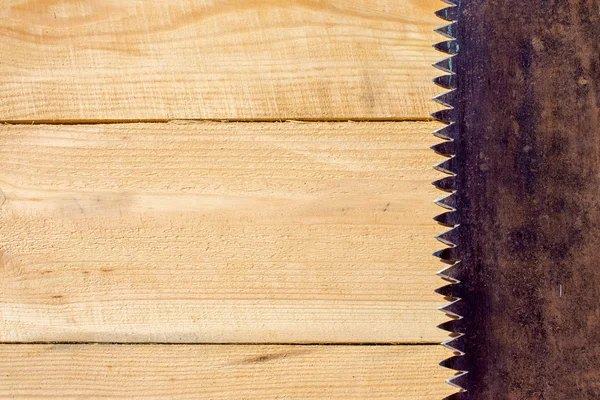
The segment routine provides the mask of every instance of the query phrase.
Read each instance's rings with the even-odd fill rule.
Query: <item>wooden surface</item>
[[[373,399],[440,400],[454,391],[443,382],[451,374],[437,364],[449,354],[437,344],[448,337],[435,326],[447,319],[436,309],[445,301],[432,291],[442,283],[434,274],[442,265],[430,255],[441,246],[432,237],[442,229],[431,220],[440,211],[432,201],[442,195],[429,184],[440,176],[431,169],[439,159],[428,148],[437,142],[430,133],[440,126],[426,121],[436,107],[430,98],[440,92],[430,81],[438,73],[430,64],[442,57],[430,45],[440,39],[432,30],[442,24],[432,13],[443,5],[437,0],[6,0],[0,6],[0,121],[28,125],[0,125],[0,398],[99,399]],[[397,122],[332,123],[328,120],[388,120]],[[322,122],[266,122],[294,119]],[[326,346],[304,346],[297,343],[330,343]],[[191,119],[249,122],[195,122]],[[31,342],[78,342],[69,344],[35,344]]]
[[[430,133],[437,124],[428,123],[203,123],[79,125],[0,125],[0,187],[3,197],[0,212],[0,320],[0,341],[58,341],[267,343],[318,342],[441,342],[445,334],[435,327],[446,318],[436,309],[444,301],[432,291],[441,284],[435,273],[441,266],[430,254],[441,246],[433,237],[440,229],[431,219],[439,211],[432,201],[440,193],[429,183],[439,175],[431,167],[439,157],[427,148],[436,141]]]
[[[48,399],[88,399],[92,398],[133,399],[146,399],[150,398],[231,400],[240,399],[333,399],[369,399],[438,400],[453,392],[443,381],[449,376],[449,371],[437,366],[437,361],[449,354],[443,348],[430,346],[183,346],[73,345],[0,345],[0,398],[21,399],[43,398]]]
[[[433,12],[442,5],[439,0],[251,0],[63,0],[3,0],[0,10],[0,90],[4,99],[0,104],[0,120],[56,120],[65,121],[197,119],[427,119],[434,106],[430,99],[437,91],[431,81],[437,71],[429,66],[441,57],[430,45],[438,40],[432,30],[441,24]]]

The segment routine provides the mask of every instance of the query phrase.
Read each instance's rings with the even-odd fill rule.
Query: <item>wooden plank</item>
[[[431,31],[442,23],[433,13],[441,5],[439,0],[218,0],[4,0],[0,12],[0,87],[4,99],[0,104],[0,120],[127,120],[188,119],[395,119],[426,118],[435,106],[429,99],[438,92],[430,82],[437,72],[429,65],[441,56],[430,46],[441,38]]]
[[[453,393],[452,388],[443,381],[451,375],[449,370],[438,366],[439,361],[449,353],[439,346],[195,346],[179,345],[170,346],[150,345],[60,345],[0,345],[0,398],[23,399],[39,398],[48,399],[88,399],[92,398],[137,399],[148,398],[233,400],[238,399],[370,399],[437,400]]]
[[[442,230],[431,218],[441,211],[432,201],[441,194],[429,183],[440,176],[431,167],[439,158],[428,147],[437,141],[430,133],[438,124],[425,123],[202,123],[78,125],[0,125],[0,187],[4,201],[0,210],[0,341],[212,342],[289,343],[302,342],[438,342],[445,337],[435,326],[446,318],[435,309],[444,302],[433,291],[442,283],[433,273],[442,266],[431,254],[441,246],[433,237]]]

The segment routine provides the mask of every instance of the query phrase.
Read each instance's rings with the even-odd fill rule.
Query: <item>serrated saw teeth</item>
[[[450,349],[451,351],[455,351],[455,355],[439,363],[439,365],[447,368],[456,370],[460,371],[464,371],[468,367],[467,364],[466,359],[460,351]]]
[[[457,283],[460,281],[458,271],[454,269],[451,269],[453,270],[440,272],[438,270],[437,275],[443,279],[450,282]],[[447,267],[453,267],[458,263],[455,261],[449,260],[443,259],[445,258],[440,258],[440,261],[447,265]],[[434,256],[438,256],[438,255],[441,251],[434,253]]]
[[[456,183],[455,176],[450,176],[433,182],[433,185],[442,191],[451,192],[455,191]]]
[[[451,39],[456,39],[456,36],[457,22],[453,22],[453,23],[440,27],[434,30],[435,32],[444,36]]]
[[[448,301],[464,298],[465,294],[463,290],[463,285],[458,285],[460,276],[458,276],[460,270],[456,269],[448,272],[442,271],[438,272],[438,276],[445,280],[448,284],[437,289],[435,292],[443,296],[448,299]],[[450,276],[444,275],[446,274],[450,274]]]
[[[448,107],[453,107],[453,104],[457,103],[456,102],[456,93],[455,91],[451,91],[439,95],[433,98],[433,100],[440,104],[441,104]]]
[[[465,385],[466,368],[465,345],[463,317],[466,305],[462,298],[460,276],[460,261],[458,252],[460,220],[456,207],[457,176],[460,172],[457,157],[457,144],[459,137],[457,88],[458,84],[457,69],[458,54],[460,50],[458,35],[459,0],[443,0],[451,6],[435,12],[439,17],[452,22],[435,30],[439,34],[449,39],[433,45],[437,50],[451,56],[432,64],[438,69],[446,73],[434,79],[433,83],[451,91],[436,96],[433,100],[447,108],[434,112],[430,116],[447,125],[435,131],[433,135],[447,141],[432,146],[432,150],[449,158],[440,162],[434,166],[435,170],[451,175],[432,183],[439,189],[452,193],[435,201],[438,206],[451,210],[434,217],[435,221],[450,228],[435,237],[448,247],[433,253],[449,266],[439,271],[438,275],[450,283],[440,288],[435,292],[452,301],[439,309],[453,319],[438,327],[455,335],[441,344],[457,354],[443,361],[439,365],[459,371],[455,376],[447,380],[448,384],[462,390],[446,399],[457,400],[463,397]]]
[[[434,169],[438,170],[437,171],[445,173],[451,175],[455,175],[456,167],[456,157],[452,157],[445,160],[438,163],[438,164],[434,165]]]
[[[456,228],[452,227],[454,228],[452,228],[441,233],[437,235],[436,236],[437,241],[438,240],[444,244],[451,246],[455,246],[456,243],[459,239],[459,234]]]
[[[455,143],[452,141],[446,141],[440,143],[433,146],[431,146],[431,149],[437,153],[444,156],[450,156],[454,154],[455,154]]]
[[[449,210],[454,211],[456,210],[456,196],[452,193],[453,194],[446,195],[441,197],[434,201],[435,204],[441,207]]]
[[[449,124],[455,123],[456,121],[457,114],[455,109],[451,108],[452,109],[445,109],[437,111],[431,114],[431,116],[441,122],[443,122]]]
[[[448,54],[452,55],[457,54],[459,50],[459,46],[457,41],[455,40],[450,40],[446,41],[440,42],[434,45],[435,48],[439,51]]]
[[[437,326],[440,329],[448,332],[455,333],[464,333],[465,329],[464,328],[464,322],[462,318],[456,318],[445,322]]]
[[[442,139],[453,140],[453,141],[457,139],[458,135],[458,125],[453,123],[436,130],[432,133],[437,137]]]
[[[456,60],[456,56],[452,56],[443,59],[434,63],[433,66],[440,70],[444,72],[450,73],[454,73],[455,71]]]
[[[447,21],[457,21],[458,19],[459,13],[459,9],[460,8],[455,5],[451,5],[450,7],[447,7],[437,11],[434,13],[439,17]],[[454,3],[449,3],[452,4],[456,4]]]
[[[446,267],[436,273],[438,276],[450,282],[455,283],[459,283],[460,281],[457,266],[460,263],[456,262],[452,262]]]
[[[452,212],[447,212],[434,217],[434,220],[443,226],[452,227],[456,226],[458,223],[458,216],[456,212],[450,211]]]
[[[446,262],[452,262],[459,261],[457,252],[456,248],[452,247],[453,248],[446,248],[435,252],[435,253],[432,254],[437,257]]]
[[[454,301],[439,308],[439,310],[445,313],[455,317],[460,317],[464,314],[465,302],[460,299],[459,299],[454,300]]]
[[[456,298],[456,296],[454,288],[456,282],[452,281],[449,281],[453,283],[449,284],[450,285],[443,286],[435,290],[435,294],[436,293],[448,298]]]
[[[454,74],[450,74],[446,75],[442,75],[433,79],[433,82],[437,85],[443,88],[448,89],[456,89],[457,85],[456,80],[456,75]]]
[[[466,347],[466,340],[464,335],[460,334],[458,336],[450,338],[442,343],[442,346],[450,350],[459,353],[464,356]],[[460,365],[458,368],[450,367],[459,370],[465,370],[464,365]],[[465,358],[462,357],[460,361],[455,361],[456,363],[465,361]]]
[[[459,371],[455,376],[451,378],[446,380],[446,382],[450,385],[460,389],[464,389],[465,388],[467,383],[466,376],[469,373],[466,371]],[[452,397],[452,396],[447,399],[457,399],[462,398],[462,396],[458,397]]]

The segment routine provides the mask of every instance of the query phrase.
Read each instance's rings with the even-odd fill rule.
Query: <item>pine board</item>
[[[430,65],[441,57],[430,45],[440,39],[432,30],[441,24],[433,12],[442,5],[439,0],[168,0],[3,0],[0,12],[0,89],[4,97],[0,105],[0,121],[111,121],[187,119],[270,120],[303,119],[404,119],[427,118],[435,106],[429,99],[438,92],[430,81],[437,73]]]
[[[452,393],[452,388],[443,381],[450,376],[450,371],[436,365],[448,352],[437,346],[196,346],[114,345],[59,345],[0,345],[0,398],[21,399],[41,398],[46,399],[146,399],[150,398],[231,400],[242,399],[320,399],[369,399],[438,400]]]
[[[437,141],[431,134],[435,123],[199,123],[76,125],[0,125],[0,341],[202,342],[207,343],[288,343],[441,342],[445,335],[435,327],[446,318],[435,309],[444,301],[432,291],[442,283],[434,274],[441,266],[430,254],[441,247],[433,236],[442,230],[431,218],[441,211],[432,201],[441,194],[429,183],[440,176],[431,167],[439,158],[428,147]]]

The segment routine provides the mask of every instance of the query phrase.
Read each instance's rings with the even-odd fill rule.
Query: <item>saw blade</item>
[[[434,133],[443,141],[432,148],[449,158],[435,167],[449,176],[433,183],[447,194],[435,202],[447,210],[435,219],[448,229],[437,237],[446,247],[435,253],[447,266],[439,273],[448,283],[437,291],[450,301],[442,309],[450,319],[440,327],[450,332],[450,339],[442,344],[456,353],[441,364],[457,372],[448,382],[460,389],[449,400],[497,400],[528,399],[559,400],[600,399],[600,268],[596,259],[600,241],[600,5],[597,0],[454,0],[436,14],[449,23],[436,31],[446,38],[435,47],[449,56],[434,65],[445,73],[433,81],[450,91],[434,99],[446,108],[432,115],[446,125]]]
[[[446,126],[433,133],[444,141],[432,147],[434,151],[448,158],[433,167],[437,170],[450,176],[433,183],[437,188],[450,193],[435,202],[449,211],[435,217],[436,222],[450,228],[436,237],[447,247],[434,254],[448,265],[437,274],[449,284],[435,291],[448,299],[448,304],[440,308],[451,320],[439,327],[452,333],[450,338],[441,344],[453,352],[454,356],[442,362],[441,365],[456,370],[456,374],[446,382],[461,391],[448,399],[457,398],[464,390],[463,381],[468,373],[467,369],[461,369],[459,365],[465,353],[464,344],[464,335],[457,326],[463,318],[460,310],[463,305],[461,298],[457,294],[457,289],[460,282],[455,276],[455,272],[460,266],[454,251],[458,242],[457,231],[460,222],[455,204],[456,190],[455,186],[458,167],[456,153],[460,130],[457,120],[458,115],[457,80],[456,63],[459,57],[460,47],[458,37],[459,0],[447,1],[449,6],[437,12],[438,16],[448,21],[448,24],[436,29],[436,32],[448,39],[433,46],[437,49],[448,56],[433,65],[445,74],[434,79],[434,83],[449,90],[433,99],[445,108],[431,115]]]

